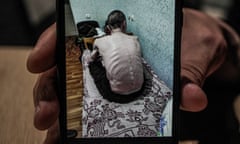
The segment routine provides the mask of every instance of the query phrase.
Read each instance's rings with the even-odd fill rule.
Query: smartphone
[[[57,0],[57,61],[59,84],[58,91],[60,106],[60,122],[61,143],[140,143],[153,143],[164,144],[177,143],[178,111],[179,106],[180,84],[180,49],[182,18],[181,2],[178,0],[106,0]]]

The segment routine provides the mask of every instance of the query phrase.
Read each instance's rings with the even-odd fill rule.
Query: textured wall
[[[173,79],[173,60],[174,22],[174,0],[100,0],[70,0],[75,22],[76,23],[80,21],[86,20],[86,15],[90,15],[91,19],[97,20],[100,24],[100,26],[103,26],[108,14],[113,10],[116,9],[122,10],[126,15],[128,17],[133,16],[134,20],[132,21],[128,20],[128,31],[133,33],[138,36],[141,45],[144,58],[149,62],[156,73],[157,73],[161,80],[165,81],[168,86],[172,89]]]

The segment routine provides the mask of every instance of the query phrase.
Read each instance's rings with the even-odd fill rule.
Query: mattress
[[[102,97],[97,88],[91,75],[89,71],[88,64],[88,60],[90,55],[90,51],[86,49],[83,53],[82,57],[83,73],[83,80],[84,90],[83,101],[82,124],[82,136],[86,138],[91,137],[149,137],[166,136],[171,135],[172,101],[172,92],[160,78],[155,74],[150,65],[142,58],[142,62],[144,66],[145,79],[145,83],[144,89],[137,99],[131,102],[123,104],[116,103],[114,102],[110,102]]]

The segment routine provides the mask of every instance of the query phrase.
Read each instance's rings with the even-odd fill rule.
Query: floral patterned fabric
[[[83,69],[84,92],[83,101],[83,112],[82,127],[83,137],[149,137],[164,136],[164,126],[166,126],[168,122],[164,117],[163,112],[169,100],[172,96],[172,91],[165,85],[163,81],[159,80],[158,76],[154,73],[150,66],[143,59],[146,86],[145,84],[144,89],[142,94],[134,101],[125,104],[121,104],[107,101],[102,97],[98,91],[91,75],[89,72],[87,60],[89,58],[90,50],[85,50],[82,57]]]

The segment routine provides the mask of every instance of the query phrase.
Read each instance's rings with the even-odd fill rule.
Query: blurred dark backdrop
[[[44,0],[40,1],[32,0],[6,0],[1,2],[0,9],[0,45],[34,45],[41,32],[52,23],[55,21],[55,0],[47,0],[49,1]],[[46,5],[48,6],[43,6]]]

